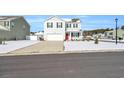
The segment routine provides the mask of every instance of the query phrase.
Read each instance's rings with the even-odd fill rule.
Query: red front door
[[[69,40],[69,35],[70,34],[66,33],[65,40]]]

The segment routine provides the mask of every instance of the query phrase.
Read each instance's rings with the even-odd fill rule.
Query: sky
[[[62,19],[66,19],[79,18],[81,21],[81,29],[84,30],[89,30],[98,29],[107,28],[111,28],[115,29],[115,18],[118,18],[118,27],[122,27],[120,26],[124,25],[124,15],[56,15]],[[30,25],[31,26],[31,30],[30,31],[32,32],[43,31],[43,24],[45,20],[54,15],[26,15],[28,16],[24,16],[27,21]]]

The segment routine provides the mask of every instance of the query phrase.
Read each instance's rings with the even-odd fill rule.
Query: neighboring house
[[[44,22],[44,40],[49,41],[59,41],[70,40],[79,39],[81,35],[81,30],[80,32],[81,27],[80,23],[80,19],[71,19],[67,21],[67,20],[60,19],[59,17],[55,16],[52,17],[48,19]]]
[[[93,34],[92,37],[94,38],[99,37],[97,38],[104,39],[105,37],[105,33],[99,33],[97,34]]]
[[[112,39],[113,39],[113,34],[114,30],[110,30],[112,31],[105,31],[105,32],[104,35],[105,33],[105,38]]]
[[[0,16],[0,39],[11,40],[22,40],[26,39],[26,36],[29,35],[30,35],[30,26],[24,18],[23,16]]]
[[[116,31],[114,30],[110,31],[106,31],[105,33],[105,37],[112,39],[115,39],[116,37]],[[124,41],[124,30],[120,29],[117,30],[117,35],[118,39],[123,39]]]
[[[117,31],[117,35],[118,39],[123,39],[124,41],[124,30],[122,29],[118,29]],[[116,36],[116,31],[114,29],[113,33],[113,37],[115,40]]]

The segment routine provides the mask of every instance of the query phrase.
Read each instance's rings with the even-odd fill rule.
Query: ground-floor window
[[[72,33],[72,37],[79,37],[79,33]]]

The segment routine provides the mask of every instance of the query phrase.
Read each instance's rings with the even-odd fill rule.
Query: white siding
[[[70,25],[72,26],[67,28],[66,26],[66,31],[69,32],[76,31],[80,31],[81,27],[80,23],[78,22],[79,23],[76,22],[74,23],[66,23],[66,25],[68,24],[72,24]],[[76,26],[74,29],[73,24],[77,24],[78,25],[77,29]]]
[[[51,41],[63,41],[65,38],[65,22],[62,20],[56,17],[54,17],[50,19],[46,21],[45,20],[44,27],[44,40]],[[51,23],[52,21],[53,25],[53,28],[47,28],[47,24],[48,22]],[[57,28],[57,22],[62,22],[62,28]]]

